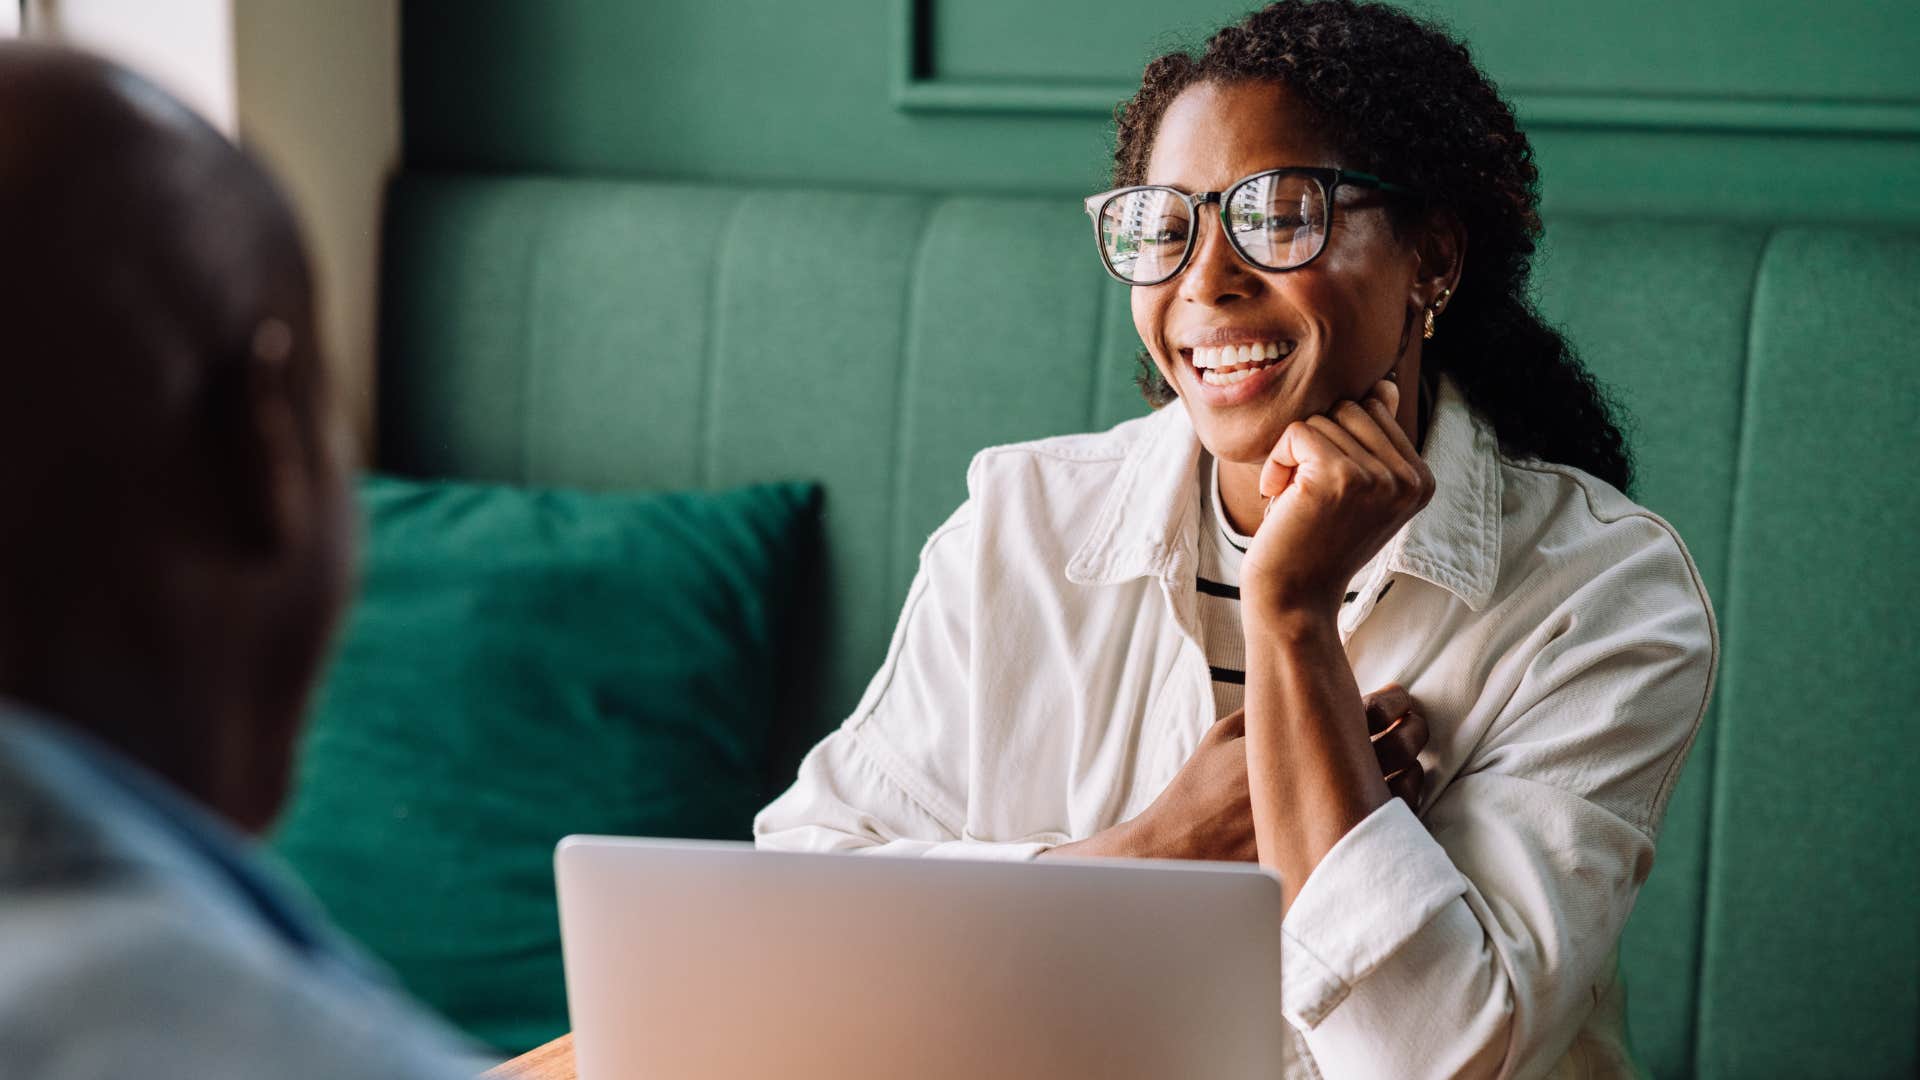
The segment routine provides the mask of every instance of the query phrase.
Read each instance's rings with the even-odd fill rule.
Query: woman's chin
[[[1196,433],[1210,454],[1221,461],[1253,465],[1263,464],[1292,419],[1278,402],[1267,404],[1252,402],[1240,407],[1222,409],[1210,406],[1185,393],[1182,386],[1184,404]]]
[[[1287,426],[1266,424],[1256,428],[1223,422],[1213,417],[1193,417],[1190,412],[1190,418],[1194,419],[1196,434],[1209,454],[1223,463],[1262,467]]]

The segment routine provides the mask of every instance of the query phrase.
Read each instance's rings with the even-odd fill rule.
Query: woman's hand
[[[1400,392],[1393,382],[1382,379],[1362,402],[1343,401],[1328,412],[1289,425],[1271,452],[1260,477],[1260,492],[1271,499],[1242,568],[1243,617],[1250,622],[1287,613],[1334,614],[1353,575],[1434,495],[1434,477],[1396,419]]]
[[[1256,861],[1257,855],[1249,795],[1245,740],[1244,711],[1238,710],[1215,723],[1164,792],[1139,816],[1088,838],[1052,849],[1048,854],[1241,861]],[[1369,734],[1388,788],[1416,809],[1424,772],[1416,759],[1428,740],[1428,727],[1410,695],[1399,685],[1392,684],[1364,697]]]
[[[1390,792],[1403,800],[1417,813],[1424,780],[1424,769],[1417,756],[1427,745],[1430,734],[1426,720],[1416,709],[1413,700],[1406,690],[1396,684],[1390,685],[1364,697],[1370,739],[1384,779]]]

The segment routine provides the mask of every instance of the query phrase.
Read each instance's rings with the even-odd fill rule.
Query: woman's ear
[[[1457,215],[1449,209],[1439,208],[1430,213],[1421,225],[1415,244],[1416,266],[1411,303],[1421,309],[1432,308],[1437,303],[1445,305],[1457,289],[1463,268],[1467,245],[1466,230]]]

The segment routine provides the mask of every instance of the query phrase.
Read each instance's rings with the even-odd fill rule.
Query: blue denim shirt
[[[469,1077],[486,1064],[471,1047],[406,999],[268,872],[239,834],[115,751],[61,725],[0,701],[0,1078],[190,1077],[207,1078]]]

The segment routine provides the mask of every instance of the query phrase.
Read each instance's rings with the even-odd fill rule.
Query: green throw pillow
[[[745,839],[765,791],[782,626],[817,530],[819,489],[809,484],[766,485],[716,493],[600,495],[374,477],[360,487],[367,524],[363,586],[304,737],[293,798],[272,842],[341,926],[394,968],[408,988],[486,1044],[511,1054],[564,1033],[567,1020],[551,862],[554,843],[569,832]]]

